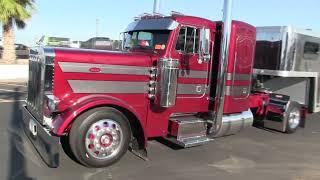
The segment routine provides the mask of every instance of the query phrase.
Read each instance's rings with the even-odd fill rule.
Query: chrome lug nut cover
[[[119,152],[121,147],[123,144],[123,134],[122,130],[120,126],[116,121],[109,119],[105,119],[96,122],[90,126],[86,134],[85,139],[85,143],[87,154],[88,154],[92,157],[105,160],[113,157]]]

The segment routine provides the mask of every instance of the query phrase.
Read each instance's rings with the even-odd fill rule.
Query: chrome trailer
[[[296,101],[307,107],[309,112],[320,112],[320,85],[319,87],[320,79],[319,80],[320,72],[320,33],[316,33],[310,30],[304,30],[287,26],[273,26],[271,27],[257,27],[257,36],[255,60],[254,68],[253,72],[255,81],[254,82],[253,88],[267,90],[276,93],[290,96],[291,100]]]

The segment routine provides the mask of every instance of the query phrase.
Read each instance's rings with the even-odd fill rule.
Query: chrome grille
[[[29,63],[29,76],[28,85],[27,108],[37,120],[41,123],[43,123],[43,112],[44,106],[43,107],[44,98],[45,93],[52,93],[52,86],[51,86],[53,78],[52,79],[53,67],[53,59],[54,55],[53,53],[53,49],[49,48],[39,48],[30,50]]]

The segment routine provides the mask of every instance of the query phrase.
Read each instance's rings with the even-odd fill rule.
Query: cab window
[[[163,50],[167,47],[166,46],[170,32],[171,31],[165,30],[146,31],[140,30],[142,31],[132,31],[125,33],[124,42],[124,48],[127,49],[131,49],[135,48],[146,49]]]
[[[187,53],[197,53],[198,48],[199,44],[199,29],[194,28],[190,27],[183,27],[182,29],[181,27],[175,49],[182,52]]]

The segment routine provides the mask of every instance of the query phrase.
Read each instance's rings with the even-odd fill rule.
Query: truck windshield
[[[147,30],[145,31],[143,30],[139,31],[130,31],[125,33],[124,42],[124,48],[128,50],[131,49],[145,49],[160,50],[164,50],[166,47],[167,42],[170,31],[168,30],[151,30],[153,31]]]

